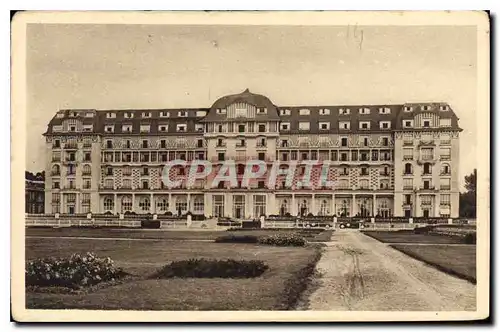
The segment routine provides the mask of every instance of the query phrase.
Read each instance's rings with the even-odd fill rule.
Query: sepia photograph
[[[12,22],[12,316],[18,321],[406,321],[486,319],[489,315],[490,252],[489,169],[489,18],[486,12],[27,12],[16,15]]]

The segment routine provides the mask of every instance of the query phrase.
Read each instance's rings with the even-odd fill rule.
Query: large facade
[[[210,108],[190,109],[128,110],[61,110],[51,119],[46,134],[46,153],[45,212],[50,213],[124,213],[131,211],[138,213],[187,213],[244,218],[255,218],[261,215],[298,214],[357,216],[458,217],[459,188],[458,175],[459,153],[459,133],[458,118],[447,103],[428,103],[388,105],[324,106],[275,106],[267,97],[247,91],[220,98]],[[297,183],[305,169],[298,167],[292,184],[280,178],[272,185],[260,178],[243,185],[239,166],[237,183],[223,183],[212,189],[203,178],[187,184],[188,171],[182,167],[171,168],[170,178],[185,180],[180,187],[168,190],[161,178],[165,162],[176,160],[208,160],[216,165],[225,160],[234,160],[237,165],[251,159],[285,164],[297,161],[330,161],[327,178],[335,183],[335,188],[319,186],[302,188]],[[317,178],[321,169],[313,168],[311,178]]]

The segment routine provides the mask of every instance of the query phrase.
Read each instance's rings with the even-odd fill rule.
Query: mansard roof
[[[222,114],[217,110],[224,109],[229,109],[235,105],[247,104],[258,109],[266,109],[266,113],[255,112],[254,117],[243,120],[260,122],[271,121],[286,122],[290,124],[290,129],[283,133],[305,132],[299,130],[299,122],[310,122],[308,133],[317,134],[360,132],[368,133],[373,132],[388,132],[396,130],[413,130],[403,127],[403,121],[415,119],[419,116],[451,119],[451,126],[444,128],[439,128],[437,123],[435,128],[425,128],[432,130],[460,130],[458,123],[458,118],[448,103],[438,102],[408,103],[387,105],[338,105],[316,106],[275,106],[268,97],[258,94],[254,94],[247,89],[240,93],[218,98],[210,108],[147,109],[96,110],[92,109],[77,109],[61,110],[52,118],[44,135],[61,134],[74,134],[74,132],[53,132],[53,126],[62,126],[65,120],[69,123],[80,122],[82,127],[87,126],[85,133],[103,134],[110,135],[114,134],[141,135],[140,129],[141,125],[150,125],[149,135],[166,134],[176,135],[183,134],[200,134],[195,125],[213,122],[242,121],[242,117],[228,118],[227,114]],[[380,130],[380,124],[383,120],[391,123],[390,129]],[[341,129],[339,124],[347,120],[350,124],[350,130]],[[320,130],[320,125],[323,121],[329,123],[329,130]],[[360,130],[360,125],[363,121],[369,123],[369,129]],[[178,124],[186,124],[186,130],[182,132],[176,130]],[[106,125],[114,125],[114,132],[110,133],[105,131]],[[132,125],[132,131],[122,131],[124,125]],[[168,129],[164,131],[159,131],[160,125],[168,125]]]

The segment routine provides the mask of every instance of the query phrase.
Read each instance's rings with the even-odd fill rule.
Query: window
[[[450,190],[451,188],[451,179],[449,178],[441,178],[440,181],[440,189],[443,190]]]
[[[129,179],[123,179],[122,182],[122,188],[127,189],[131,189],[131,180]]]
[[[160,113],[160,117],[170,117],[170,113],[166,111],[161,111]]]
[[[411,148],[404,148],[403,151],[403,160],[413,160],[413,149]]]
[[[299,130],[310,130],[310,123],[308,122],[299,122]]]
[[[116,118],[116,114],[114,113],[109,112],[107,113],[106,114],[106,118]]]
[[[412,174],[413,172],[412,168],[412,164],[410,163],[406,163],[404,167],[404,173],[405,175]]]
[[[147,125],[140,125],[140,132],[142,133],[146,133],[150,131],[150,126],[149,124]]]
[[[432,167],[430,163],[424,163],[423,168],[423,174],[427,175],[432,174]]]
[[[389,138],[387,137],[382,137],[382,145],[384,146],[388,146],[389,144]]]
[[[128,124],[126,125],[122,125],[122,132],[130,132],[128,133],[132,132],[132,127],[133,129],[132,125]]]
[[[158,131],[163,132],[167,132],[168,130],[168,125],[166,124],[164,125],[159,125],[158,127]]]
[[[150,118],[151,116],[151,112],[142,112],[142,117],[145,118]]]
[[[379,110],[379,114],[390,114],[391,112],[390,108],[388,107],[380,107]]]
[[[359,179],[359,185],[360,189],[369,189],[369,180],[365,179],[361,179],[360,181]]]
[[[442,127],[451,127],[451,119],[445,119],[443,118],[439,120],[439,126]]]
[[[113,198],[109,197],[105,197],[104,200],[104,210],[107,211],[113,211],[114,207],[114,202]]]
[[[403,120],[403,127],[405,128],[409,128],[413,127],[413,120]]]
[[[149,212],[151,204],[150,199],[146,197],[144,197],[140,199],[139,204],[140,209],[145,212]]]
[[[219,153],[218,154],[218,161],[224,161],[225,159],[225,153],[221,152]]]
[[[322,130],[329,130],[330,128],[330,123],[328,122],[320,122],[319,125],[319,129]]]
[[[112,140],[107,140],[106,143],[106,148],[110,149],[113,148],[113,144]]]
[[[362,137],[362,145],[366,147],[367,146],[369,145],[369,138],[367,137]]]
[[[238,132],[243,133],[245,132],[246,128],[246,126],[242,124],[238,125]]]
[[[124,113],[124,118],[133,118],[134,116],[134,114],[132,113]]]
[[[441,167],[441,174],[443,175],[447,175],[451,174],[451,169],[450,165],[446,164],[443,164]]]
[[[368,108],[359,108],[359,114],[364,114],[362,115],[370,114],[370,109]]]
[[[431,148],[422,148],[421,151],[422,155],[422,159],[425,160],[432,160],[433,158],[433,149]]]
[[[369,175],[368,168],[366,167],[361,167],[361,175]]]
[[[105,132],[110,133],[114,132],[114,125],[105,125]]]
[[[258,132],[266,132],[266,125],[264,124],[259,124],[258,127]]]
[[[132,211],[133,207],[132,204],[132,200],[130,196],[125,196],[122,198],[122,202],[121,206],[122,208],[122,212],[131,211]]]
[[[106,175],[110,176],[113,175],[113,171],[112,167],[107,167],[106,170]]]
[[[89,179],[83,179],[83,189],[91,189],[91,180]]]
[[[440,111],[447,111],[449,110],[449,106],[447,105],[441,105],[440,107]]]
[[[364,121],[360,121],[359,124],[359,129],[370,129],[370,122]]]
[[[421,106],[421,110],[426,111],[431,109],[432,108],[428,105],[423,105],[425,106]]]
[[[265,160],[265,153],[263,152],[259,152],[258,155],[258,160],[263,161]]]
[[[257,108],[257,114],[267,114],[267,108]]]
[[[217,109],[216,112],[218,114],[226,114],[226,109]]]
[[[405,198],[404,201],[406,205],[408,205],[412,204],[412,195],[410,194],[405,194],[404,197]]]
[[[195,124],[195,130],[198,132],[203,132],[204,130],[204,125],[202,124]]]
[[[345,147],[348,146],[348,138],[346,137],[342,137],[341,140],[341,146]]]
[[[148,140],[143,140],[142,143],[142,148],[148,148]]]
[[[320,109],[319,112],[320,115],[330,115],[330,109]]]
[[[340,121],[339,124],[339,128],[343,130],[349,130],[350,128],[350,122],[346,121]]]
[[[449,194],[441,194],[440,197],[440,205],[450,205],[450,201],[451,195]]]
[[[178,114],[179,117],[186,117],[188,116],[188,112],[186,111],[179,111]]]
[[[404,108],[404,112],[412,112],[413,110],[414,109],[410,106],[405,106]]]
[[[280,115],[283,116],[290,116],[291,114],[291,110],[287,109],[281,109],[280,111]]]
[[[408,190],[413,190],[413,179],[409,178],[404,178],[403,181],[403,189]]]
[[[148,182],[147,180],[143,180],[142,183],[142,189],[149,189]]]
[[[286,122],[282,122],[281,124],[280,122],[280,130],[286,131],[290,130],[290,123]]]
[[[339,111],[339,115],[349,115],[350,113],[350,109],[348,108],[340,108]]]
[[[391,127],[391,122],[389,121],[380,121],[380,129],[390,129]]]
[[[126,148],[129,149],[131,148],[131,141],[130,140],[126,140]]]
[[[430,125],[431,121],[429,120],[424,120],[423,123],[423,127],[430,127]]]
[[[204,117],[206,115],[206,111],[196,111],[196,117]]]
[[[300,109],[299,111],[299,115],[302,116],[306,116],[310,115],[310,110],[308,109]]]
[[[82,174],[85,175],[90,175],[91,173],[91,166],[87,164],[88,165],[84,165],[82,170]]]
[[[52,188],[55,189],[60,189],[60,182],[58,181],[54,181],[52,185]]]
[[[340,174],[341,175],[349,175],[349,168],[347,167],[343,167],[342,169],[341,167]]]

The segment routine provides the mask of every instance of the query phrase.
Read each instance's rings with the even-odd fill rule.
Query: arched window
[[[114,209],[114,202],[113,198],[109,197],[106,197],[104,200],[104,210],[107,211],[113,211]]]
[[[56,164],[56,166],[55,164],[52,168],[52,175],[60,175],[60,166]]]
[[[161,199],[157,201],[157,211],[161,212],[165,212],[167,211],[169,206],[168,201],[167,199]]]
[[[430,163],[424,163],[424,167],[423,174],[431,174],[432,172],[432,167]]]
[[[322,200],[320,205],[320,209],[319,214],[320,216],[324,216],[329,214],[328,205],[328,204],[327,200]]]
[[[139,205],[142,211],[147,212],[151,211],[150,210],[150,202],[149,198],[145,197],[140,200]]]
[[[287,199],[284,199],[281,204],[280,210],[280,214],[283,215],[284,215],[289,212],[289,204]]]
[[[441,167],[441,174],[451,174],[451,168],[449,164],[443,164]]]
[[[84,165],[82,170],[82,174],[86,175],[90,175],[91,173],[91,166],[87,164],[85,165]]]
[[[177,197],[175,204],[175,210],[178,216],[188,212],[187,201],[186,197],[182,196],[181,197]]]
[[[124,196],[122,199],[122,213],[126,212],[127,211],[132,211],[133,206],[132,205],[132,200],[130,196]]]
[[[405,164],[404,173],[406,174],[410,174],[414,173],[412,171],[412,165],[411,163],[407,163]]]
[[[347,201],[348,200],[343,200],[338,211],[338,215],[342,217],[348,217],[349,215],[349,205]]]

